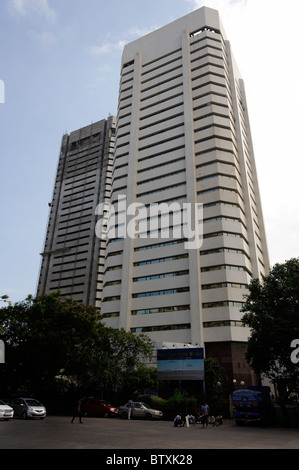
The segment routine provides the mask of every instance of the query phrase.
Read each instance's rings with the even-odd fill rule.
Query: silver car
[[[131,412],[131,416],[134,418],[143,418],[148,419],[157,418],[161,418],[164,416],[163,415],[162,411],[157,410],[153,409],[147,404],[143,402],[133,402],[134,407]],[[128,404],[124,405],[119,408],[119,413],[123,418],[127,418],[128,416]]]
[[[4,419],[6,421],[12,418],[13,418],[14,412],[13,408],[11,408],[8,404],[1,400],[0,401],[0,419]]]
[[[25,419],[30,418],[38,418],[43,419],[46,415],[46,409],[43,404],[41,404],[38,400],[30,398],[18,398],[13,401],[11,405],[14,411],[14,416],[25,418]]]

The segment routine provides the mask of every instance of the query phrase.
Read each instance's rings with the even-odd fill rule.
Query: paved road
[[[44,420],[28,420],[14,419],[8,422],[0,421],[0,449],[116,449],[153,449],[168,450],[191,449],[299,449],[299,429],[269,428],[263,428],[250,426],[238,427],[230,420],[225,421],[222,426],[203,429],[201,427],[175,428],[171,422],[163,421],[154,421],[95,418],[85,418],[80,425],[77,420],[71,425],[70,418],[49,416]]]

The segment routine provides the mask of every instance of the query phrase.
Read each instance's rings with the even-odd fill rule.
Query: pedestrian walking
[[[71,422],[72,424],[77,416],[79,419],[79,423],[82,423],[83,404],[83,400],[82,398],[77,402],[76,403],[74,407],[73,414],[73,416]]]

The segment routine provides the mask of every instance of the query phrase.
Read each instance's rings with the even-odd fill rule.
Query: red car
[[[101,399],[88,399],[85,405],[84,410],[84,414],[87,416],[100,416],[107,417],[116,416],[118,413],[118,408],[111,405],[108,401]]]

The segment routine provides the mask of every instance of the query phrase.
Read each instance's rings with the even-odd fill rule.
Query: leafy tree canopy
[[[269,274],[261,282],[257,279],[252,280],[249,289],[245,304],[242,310],[244,314],[242,320],[244,325],[248,325],[252,329],[248,344],[247,359],[257,374],[263,374],[278,384],[282,381],[295,384],[299,374],[299,364],[294,363],[291,359],[291,342],[299,337],[299,258],[287,260],[284,264],[277,264],[271,269]]]
[[[83,389],[103,390],[120,385],[139,367],[141,357],[150,357],[152,353],[152,345],[148,337],[134,335],[123,330],[116,330],[105,327],[101,321],[101,316],[97,308],[84,306],[70,299],[61,298],[58,292],[38,298],[29,297],[24,301],[8,307],[0,309],[0,338],[5,342],[5,363],[0,369],[0,381],[2,393],[16,390],[21,387],[33,393],[44,391],[52,387],[58,375],[67,378]]]

